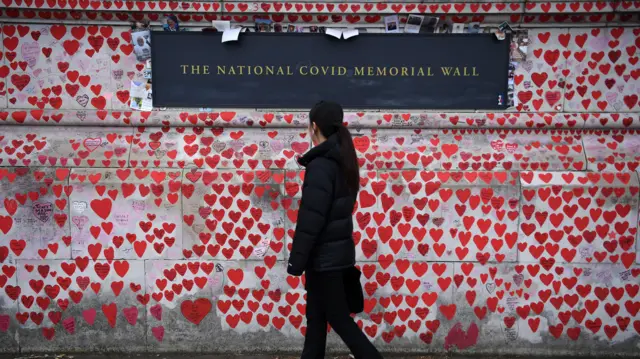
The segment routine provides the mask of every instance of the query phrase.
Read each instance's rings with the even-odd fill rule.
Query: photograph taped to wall
[[[424,16],[420,15],[409,15],[409,16],[405,25],[404,30],[405,33],[418,33],[420,32],[420,28],[423,22],[424,18]]]
[[[441,22],[437,29],[437,33],[441,33],[445,34],[448,33],[452,33],[453,26],[453,22],[449,20]]]
[[[163,21],[163,29],[164,31],[175,32],[180,31],[179,23],[178,18],[174,15],[169,15],[165,17]]]
[[[513,31],[511,27],[508,22],[505,21],[501,23],[498,28],[499,28],[499,30],[506,33],[507,32],[511,32]]]
[[[142,31],[137,31],[132,33],[132,40],[134,47],[134,52],[138,61],[142,62],[147,60],[151,58],[151,45],[150,30],[144,30]]]
[[[255,24],[255,31],[258,32],[271,32],[272,28],[272,22],[271,20],[263,19],[256,19]]]
[[[397,15],[392,15],[394,16],[388,16],[384,18],[385,26],[385,32],[388,33],[398,33],[400,32],[399,25],[399,19]]]
[[[150,21],[147,19],[140,19],[142,20],[132,22],[131,24],[131,28],[132,32],[138,31],[149,30],[150,28]]]
[[[134,110],[145,111],[150,111],[153,109],[152,100],[152,92],[151,85],[150,81],[145,82],[141,82],[131,81],[130,94],[130,108]]]
[[[528,31],[525,29],[517,29],[512,33],[511,38],[511,47],[510,56],[512,61],[522,62],[526,61],[529,41],[528,36]]]
[[[478,33],[482,32],[480,27],[480,23],[478,22],[473,22],[468,24],[468,28],[467,32],[470,33]]]
[[[422,22],[419,33],[435,33],[439,21],[439,17],[425,17]]]
[[[511,33],[510,44],[510,57],[508,77],[508,87],[507,108],[513,110],[518,104],[518,98],[515,92],[515,86],[514,81],[516,69],[527,61],[528,44],[529,44],[528,30],[524,29],[516,29]]]
[[[457,23],[453,24],[453,33],[464,33],[465,25],[464,23]]]

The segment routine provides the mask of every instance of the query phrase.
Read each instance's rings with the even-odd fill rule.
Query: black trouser
[[[307,328],[302,359],[324,359],[327,333],[327,322],[347,346],[356,359],[382,359],[382,357],[351,317],[348,309],[342,271],[322,272],[312,272],[306,271],[307,303],[306,313],[307,321]]]

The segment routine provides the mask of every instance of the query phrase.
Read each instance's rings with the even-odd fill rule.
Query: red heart
[[[202,320],[208,315],[212,308],[212,304],[210,300],[205,298],[200,298],[193,301],[189,300],[186,300],[181,303],[181,311],[185,318],[189,321],[198,326]]]

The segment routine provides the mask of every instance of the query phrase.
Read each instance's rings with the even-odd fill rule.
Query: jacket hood
[[[318,157],[323,157],[331,159],[336,161],[339,163],[341,162],[340,147],[337,134],[333,134],[328,137],[326,141],[314,147],[297,160],[301,166],[305,167],[314,159]]]

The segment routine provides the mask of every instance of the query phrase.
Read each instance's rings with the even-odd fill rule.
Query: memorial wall
[[[361,190],[354,216],[354,236],[365,295],[365,311],[356,321],[383,352],[460,352],[498,354],[636,355],[640,342],[640,275],[638,233],[640,138],[640,1],[368,2],[258,2],[2,0],[0,14],[0,352],[122,351],[131,352],[295,352],[301,350],[305,328],[304,278],[287,276],[286,263],[296,222],[304,172],[295,159],[310,149],[307,111],[318,98],[332,95],[354,101],[343,119],[352,132],[361,167]],[[213,20],[275,33],[241,32],[237,40],[221,43],[224,34],[208,32]],[[421,31],[430,17],[439,19],[427,33],[403,33],[410,15],[423,16]],[[230,66],[265,66],[263,76],[229,75]],[[140,31],[132,31],[129,22],[151,20],[149,54]],[[345,55],[305,61],[299,46]],[[165,15],[178,21],[180,31],[162,32]],[[242,51],[248,62],[237,63],[223,51]],[[337,336],[330,334],[331,351],[346,351]],[[511,27],[499,41],[498,26],[506,21]],[[366,52],[369,63],[355,61]],[[314,65],[317,76],[304,76]],[[401,66],[415,68],[405,76]],[[386,67],[400,67],[395,76]]]

